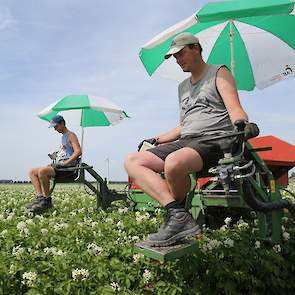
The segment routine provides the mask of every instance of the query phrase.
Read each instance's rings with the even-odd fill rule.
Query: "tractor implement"
[[[218,214],[212,214],[212,209],[222,210],[226,209],[237,210],[244,210],[250,213],[254,211],[258,221],[254,233],[258,239],[274,243],[280,243],[282,234],[282,217],[286,214],[295,216],[295,204],[283,196],[282,191],[288,186],[288,171],[295,166],[295,147],[283,141],[272,136],[268,137],[257,137],[260,131],[255,123],[246,124],[242,122],[236,122],[237,131],[216,137],[204,138],[205,141],[218,139],[221,143],[221,147],[224,153],[224,158],[220,159],[217,167],[192,175],[197,181],[187,196],[186,209],[190,211],[194,219],[200,224],[215,228],[221,226]],[[171,260],[190,253],[197,247],[197,241],[184,243],[181,241],[179,245],[175,245],[166,249],[145,246],[143,242],[136,245],[136,250],[152,258],[164,261]],[[153,210],[152,204],[156,204],[155,208],[160,205],[139,189],[131,186],[129,197],[133,202],[135,209],[138,205],[138,201],[142,196],[145,201],[140,203],[140,208],[144,207],[148,210]],[[264,146],[268,143],[272,146]]]

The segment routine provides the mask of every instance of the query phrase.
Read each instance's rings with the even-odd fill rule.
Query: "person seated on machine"
[[[145,141],[155,145],[156,147],[130,154],[125,161],[125,169],[132,180],[146,193],[156,200],[167,209],[166,218],[158,233],[150,234],[145,243],[150,246],[168,246],[188,237],[198,234],[202,231],[189,212],[185,210],[186,196],[190,189],[191,183],[189,174],[206,170],[217,165],[219,159],[224,157],[218,140],[205,142],[203,141],[206,136],[221,135],[234,130],[234,123],[239,120],[247,122],[248,118],[240,103],[234,77],[225,65],[210,65],[204,62],[202,55],[202,48],[197,37],[188,32],[179,34],[175,37],[165,58],[173,57],[184,72],[190,72],[191,76],[179,84],[178,89],[180,112],[180,125],[166,133],[140,142],[139,149]],[[163,171],[166,178],[160,176]]]
[[[65,121],[63,117],[57,114],[51,121],[49,127],[53,127],[57,132],[62,134],[62,143],[59,151],[49,155],[50,158],[54,160],[53,164],[43,167],[34,168],[29,171],[29,176],[34,187],[36,194],[36,199],[30,204],[27,207],[28,210],[34,213],[40,213],[52,207],[52,202],[50,194],[49,196],[50,186],[50,179],[54,177],[65,177],[73,175],[73,171],[66,171],[66,167],[73,167],[77,165],[78,158],[81,156],[81,148],[78,140],[76,134],[67,129]]]

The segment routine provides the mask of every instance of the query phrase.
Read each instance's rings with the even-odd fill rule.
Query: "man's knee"
[[[138,152],[134,152],[136,153],[132,153],[127,156],[124,162],[125,169],[127,170],[130,166],[131,165],[138,164],[139,160]]]
[[[164,161],[152,153],[147,151],[143,151],[145,152],[139,152],[133,153],[128,156],[127,157],[125,161],[125,168],[128,172],[129,169],[133,167],[139,167],[139,166],[147,168],[152,170],[156,172],[163,172],[164,168]]]
[[[51,174],[49,170],[48,171],[48,167],[43,167],[45,168],[40,168],[38,171],[38,177],[40,178],[44,178],[48,177],[47,178],[51,177]]]
[[[128,155],[125,161],[125,168],[127,168],[131,165],[135,165],[147,167],[150,162],[151,161],[147,155],[143,152],[136,152]]]
[[[33,177],[38,176],[38,168],[33,168],[31,169],[30,169],[28,173],[29,177]]]

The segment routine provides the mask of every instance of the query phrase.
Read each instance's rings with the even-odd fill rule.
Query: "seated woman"
[[[79,157],[81,156],[81,148],[77,137],[74,133],[67,129],[65,121],[63,117],[57,114],[51,121],[49,127],[53,127],[58,132],[62,134],[62,144],[61,148],[64,151],[62,159],[58,161],[58,163],[49,165],[45,167],[40,167],[31,169],[29,173],[30,178],[34,187],[36,194],[36,199],[32,203],[27,206],[28,210],[35,213],[40,213],[52,207],[52,202],[50,194],[49,196],[50,184],[50,179],[54,177],[66,176],[73,171],[62,171],[58,169],[61,168],[75,166]]]

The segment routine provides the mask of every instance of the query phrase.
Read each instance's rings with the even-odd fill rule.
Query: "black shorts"
[[[73,171],[63,171],[64,168],[72,168],[77,166],[73,166],[69,167],[70,166],[58,168],[53,165],[53,166],[55,173],[55,178],[66,179],[73,179],[77,177],[78,169]]]
[[[218,160],[224,157],[223,151],[221,149],[219,144],[217,140],[212,141],[200,142],[200,138],[193,137],[187,138],[182,138],[176,141],[160,145],[153,148],[146,150],[151,152],[160,158],[165,161],[166,157],[170,154],[180,149],[185,147],[189,147],[193,149],[199,153],[203,161],[203,170],[207,170],[210,168],[218,165]]]

